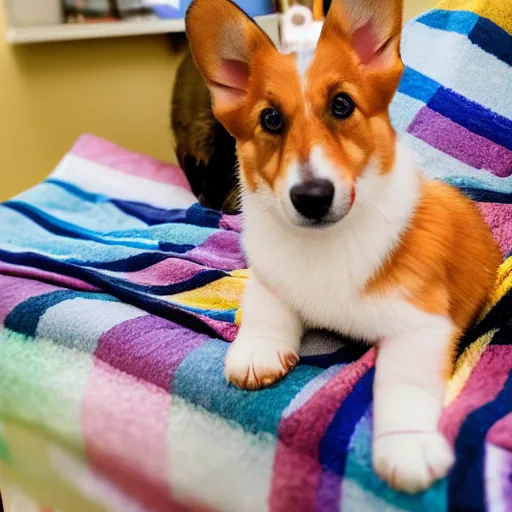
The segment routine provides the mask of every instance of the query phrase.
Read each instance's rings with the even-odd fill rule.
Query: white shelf
[[[102,23],[70,24],[63,24],[47,26],[29,27],[7,27],[6,34],[6,41],[11,44],[19,44],[90,39],[156,34],[185,32],[185,23],[183,19],[174,19],[172,20],[153,20],[125,21]],[[278,29],[279,15],[274,14],[254,18],[258,23],[275,42],[278,37]]]

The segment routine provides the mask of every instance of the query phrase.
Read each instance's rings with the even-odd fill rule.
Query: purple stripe
[[[3,324],[4,320],[11,312],[14,308],[23,302],[33,297],[51,293],[62,289],[55,286],[37,281],[15,277],[0,275],[0,287],[1,291],[0,300],[0,324]]]
[[[37,268],[12,264],[0,261],[0,273],[10,275],[26,278],[34,279],[60,285],[66,288],[84,291],[98,292],[100,289],[82,280],[69,276],[39,269]]]
[[[168,258],[140,271],[124,273],[115,273],[131,282],[138,284],[151,286],[156,285],[160,286],[176,284],[188,280],[201,271],[206,270],[203,266],[183,259],[175,258]]]
[[[202,315],[195,315],[199,318],[209,326],[213,328],[219,335],[223,339],[229,342],[234,341],[238,332],[238,326],[234,324],[227,322],[210,318],[206,316]]]
[[[222,270],[233,270],[246,268],[245,260],[240,248],[240,235],[234,231],[223,230],[214,233],[202,244],[187,253],[187,258],[193,261],[207,266],[211,268]]]
[[[512,250],[512,204],[490,203],[477,203],[487,223],[491,226],[495,240],[499,245],[504,254],[509,254]]]
[[[233,230],[231,231],[241,232],[241,215],[230,215],[224,214],[221,218],[219,225],[220,229]]]
[[[341,484],[342,478],[327,469],[322,469],[317,496],[317,510],[320,512],[332,512],[340,510],[340,504]]]
[[[208,341],[210,337],[189,330],[162,318],[150,315],[146,315],[123,323],[114,327],[102,335],[99,340],[95,355],[115,368],[154,384],[169,391],[172,379],[179,365],[188,354]]]
[[[485,138],[470,131],[427,107],[423,107],[409,127],[408,132],[441,151],[477,169],[487,169],[495,175],[501,177],[506,177],[512,174],[512,152],[505,148]]]

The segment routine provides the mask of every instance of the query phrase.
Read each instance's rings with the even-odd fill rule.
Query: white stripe
[[[39,320],[37,331],[37,337],[47,338],[56,343],[62,344],[70,348],[76,348],[82,352],[91,353],[95,350],[100,336],[109,330],[125,321],[144,316],[146,312],[133,306],[117,302],[97,300],[90,300],[83,298],[76,298],[64,301],[48,309]],[[77,317],[81,321],[76,321]]]
[[[489,443],[485,443],[485,454],[484,475],[486,499],[486,510],[489,512],[510,512],[510,477],[509,472],[512,465],[512,454],[508,451],[502,448]]]
[[[403,61],[407,65],[467,98],[484,106],[508,118],[512,118],[512,96],[507,89],[512,82],[512,71],[511,67],[472,43],[466,36],[460,34],[432,28],[417,22],[412,22],[404,32],[402,50]]]
[[[268,500],[271,486],[276,444],[276,440],[269,434],[254,435],[203,409],[194,407],[178,397],[173,396],[168,429],[168,443],[169,477],[173,494],[179,499],[196,499],[217,510],[228,512],[264,512],[269,509]]]
[[[415,160],[419,167],[431,178],[440,179],[458,187],[473,187],[475,188],[509,193],[512,188],[512,176],[505,178],[500,178],[485,170],[479,170],[467,165],[445,153],[440,151],[414,136],[405,132],[401,137],[409,148],[414,152]]]
[[[389,110],[391,121],[393,126],[398,132],[402,132],[406,131],[415,118],[418,113],[425,105],[425,103],[400,92],[397,92],[390,106]]]
[[[291,416],[308,402],[313,396],[318,391],[333,377],[345,366],[340,364],[338,365],[333,365],[306,384],[285,409],[282,414],[282,419],[285,419]]]
[[[86,191],[122,200],[142,202],[156,207],[167,208],[187,208],[197,201],[193,194],[184,188],[154,181],[116,171],[98,163],[90,161],[69,153],[62,159],[50,177],[68,182]]]
[[[70,487],[81,495],[84,502],[93,501],[111,512],[144,512],[145,510],[141,505],[131,498],[128,493],[123,493],[120,488],[107,479],[102,477],[100,472],[90,470],[86,463],[81,459],[53,443],[49,443],[47,451],[48,459],[56,474],[60,478],[62,487],[58,490],[63,490]],[[86,503],[75,502],[76,508],[88,507]]]

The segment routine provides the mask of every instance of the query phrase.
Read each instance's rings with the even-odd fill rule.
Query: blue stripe
[[[418,18],[416,21],[429,27],[446,31],[453,32],[468,36],[479,21],[479,16],[473,12],[463,11],[433,10]]]
[[[406,67],[399,86],[399,92],[423,102],[427,104],[440,87],[440,84],[423,74],[409,67]]]
[[[483,50],[501,60],[509,65],[512,65],[512,36],[491,21],[485,18],[480,18],[469,36],[470,41],[478,46]]]
[[[80,188],[75,185],[53,178],[48,178],[45,182],[49,184],[52,184],[60,188],[84,201],[97,204],[97,203],[110,202],[110,198],[106,196],[99,194],[86,191]]]
[[[224,361],[229,344],[218,341],[212,341],[193,351],[183,360],[174,376],[171,387],[171,395],[180,397],[197,407],[201,407],[208,411],[243,427],[245,431],[253,433],[267,432],[276,436],[283,411],[302,388],[314,378],[323,372],[323,370],[301,364],[284,379],[272,387],[256,391],[244,391],[226,383],[224,375]]]
[[[478,202],[489,203],[508,204],[512,202],[512,193],[503,193],[489,190],[473,188],[469,187],[457,186],[460,190],[474,201]]]
[[[235,318],[237,309],[225,310],[216,310],[204,309],[196,308],[177,303],[174,303],[179,307],[186,311],[208,317],[214,320],[230,323],[234,323]]]
[[[306,356],[301,356],[301,362],[313,366],[320,368],[327,369],[334,365],[353,363],[362,357],[370,348],[359,342],[355,341],[347,340],[345,344],[337,351],[331,354]]]
[[[186,222],[186,209],[166,209],[160,208],[143,203],[109,198],[103,195],[90,192],[82,189],[73,184],[52,178],[48,178],[45,183],[54,185],[64,190],[70,194],[83,201],[95,204],[110,203],[114,205],[125,214],[138,219],[144,222],[148,225],[155,225],[168,222]]]
[[[157,250],[181,254],[185,253],[197,247],[191,244],[179,244],[148,239],[145,241],[138,240],[129,237],[137,234],[137,230],[132,230],[131,235],[129,231],[122,233],[119,232],[117,237],[101,233],[77,226],[55,217],[27,203],[16,201],[7,201],[2,205],[20,214],[52,234],[76,240],[83,240],[96,242],[108,246],[121,246],[124,248],[129,248],[154,251]],[[148,233],[141,232],[142,235],[148,235]]]
[[[120,209],[124,213],[140,220],[150,226],[168,223],[173,223],[186,222],[186,210],[182,209],[175,209],[169,210],[158,208],[142,203],[118,200],[113,199],[112,203]]]
[[[15,211],[29,219],[45,230],[55,235],[75,239],[92,241],[107,245],[120,245],[133,248],[149,250],[155,250],[159,248],[158,242],[149,240],[146,242],[125,238],[121,239],[111,238],[88,229],[80,227],[74,224],[70,224],[26,203],[19,201],[14,200],[3,203],[4,206]]]
[[[481,336],[498,328],[499,330],[492,338],[492,344],[512,344],[512,322],[510,321],[512,308],[512,290],[509,290],[479,323],[471,327],[463,336],[457,345],[457,357],[461,355],[467,347],[468,347]]]
[[[494,424],[510,413],[512,409],[512,374],[510,374],[503,388],[498,395],[495,400],[481,407],[469,415],[464,422],[455,443],[456,463],[449,476],[449,511],[481,511],[486,510],[486,505],[484,491],[484,463],[486,435]]]
[[[136,290],[123,280],[104,275],[92,269],[52,259],[46,256],[30,252],[20,253],[14,253],[4,250],[0,250],[0,260],[22,266],[27,266],[58,273],[71,277],[75,277],[95,286],[124,302],[133,305],[150,313],[169,320],[194,331],[205,334],[213,338],[219,338],[219,333],[205,322],[196,316],[158,297],[151,296]],[[204,311],[203,315],[208,317],[208,311]]]
[[[88,202],[96,203],[109,202],[113,204],[123,212],[144,222],[150,226],[169,223],[183,223],[206,228],[219,228],[219,223],[222,217],[222,212],[205,208],[197,203],[186,209],[166,209],[157,207],[143,203],[109,198],[105,196],[85,191],[72,184],[51,178],[45,181],[61,188],[81,199]]]
[[[150,252],[148,253],[143,253],[114,261],[90,261],[79,259],[71,259],[65,260],[71,264],[81,266],[86,266],[92,269],[108,270],[115,272],[136,272],[150,267],[165,260],[172,258],[170,255],[158,252]]]
[[[80,292],[69,290],[61,290],[30,298],[19,304],[9,313],[5,320],[5,327],[16,332],[23,334],[30,337],[35,337],[39,321],[46,311],[59,303],[77,298],[82,298],[92,300],[117,301],[117,299],[111,296],[106,294],[86,292]]]
[[[187,211],[186,219],[185,221],[189,224],[205,227],[212,228],[219,228],[219,224],[222,217],[222,212],[206,208],[196,203],[190,207]]]
[[[349,395],[338,409],[333,419],[319,445],[319,460],[322,466],[330,470],[339,476],[344,474],[348,453],[348,447],[355,429],[373,399],[373,389],[374,369],[372,368],[358,381]]]
[[[428,107],[433,110],[469,130],[474,133],[486,138],[512,151],[512,120],[501,116],[477,103],[471,101],[457,93],[445,88],[440,88],[428,102]]]

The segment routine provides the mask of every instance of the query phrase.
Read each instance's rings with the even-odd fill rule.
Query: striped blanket
[[[304,344],[301,365],[276,387],[257,392],[243,392],[225,384],[222,372],[224,356],[241,317],[238,305],[246,277],[239,241],[239,219],[198,207],[180,169],[128,152],[94,136],[82,136],[47,181],[0,206],[0,480],[4,498],[24,496],[21,510],[98,511],[231,511],[235,512],[384,511],[512,511],[512,349],[511,345],[512,257],[500,269],[496,288],[481,319],[463,338],[440,426],[456,450],[457,462],[448,478],[417,497],[395,493],[376,478],[371,468],[372,386],[375,352],[321,333],[311,333]],[[449,1],[406,27],[403,49],[407,69],[392,110],[395,125],[418,154],[419,163],[431,175],[454,183],[478,202],[505,254],[512,252],[512,97],[506,89],[512,82],[512,5],[474,0],[465,3]]]

